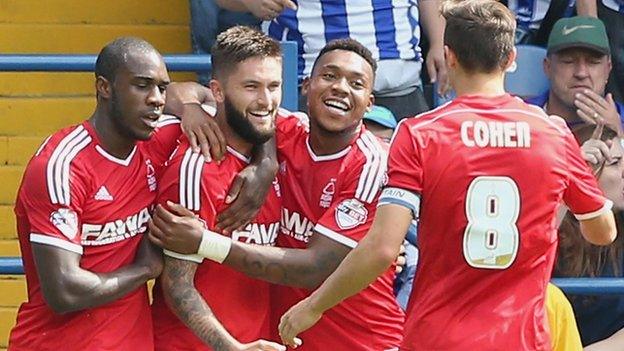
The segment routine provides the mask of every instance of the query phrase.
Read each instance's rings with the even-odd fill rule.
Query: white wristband
[[[201,242],[199,246],[197,254],[204,257],[217,262],[222,263],[228,255],[232,244],[231,238],[222,235],[208,230],[204,230],[203,233]]]

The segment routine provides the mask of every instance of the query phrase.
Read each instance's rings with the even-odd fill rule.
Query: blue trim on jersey
[[[412,49],[415,53],[415,57],[411,60],[420,61],[421,57],[421,53],[418,51],[419,49],[420,33],[417,37],[415,34],[420,25],[418,19],[416,19],[411,10],[408,13],[408,18],[411,28],[411,33],[412,33],[410,42],[412,45]],[[410,3],[413,3],[415,1],[410,0]],[[417,2],[413,5],[417,7]],[[418,14],[420,17],[420,12]]]
[[[400,53],[397,46],[396,39],[396,28],[393,15],[393,5],[386,0],[372,0],[376,44],[379,50],[379,55],[380,59],[395,59],[400,58]]]
[[[347,14],[345,1],[340,1],[332,0],[330,1],[321,1],[322,13],[322,17],[325,27],[325,34],[324,32],[326,43],[334,39],[348,38],[349,36]]]
[[[412,212],[412,216],[416,213],[417,209],[410,203],[404,200],[399,199],[392,197],[380,197],[378,201],[378,207],[388,204],[394,204],[402,206],[407,208]]]

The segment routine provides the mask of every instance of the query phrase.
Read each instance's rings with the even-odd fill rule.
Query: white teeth
[[[348,106],[344,103],[339,101],[332,100],[329,100],[325,101],[325,103],[326,105],[344,110],[348,110]]]
[[[269,116],[269,112],[267,111],[250,111],[250,115],[251,114],[258,117],[267,117]]]

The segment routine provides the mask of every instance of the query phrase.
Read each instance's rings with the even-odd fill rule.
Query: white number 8
[[[468,221],[464,234],[463,245],[464,257],[469,265],[476,268],[497,269],[506,269],[513,263],[517,255],[519,240],[519,233],[516,224],[519,215],[520,205],[520,195],[516,183],[510,177],[496,176],[481,176],[474,179],[469,186],[466,201],[466,214]]]

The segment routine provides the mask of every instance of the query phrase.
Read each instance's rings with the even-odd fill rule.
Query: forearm
[[[311,289],[317,287],[337,266],[343,257],[331,252],[315,255],[310,249],[291,249],[253,245],[238,242],[234,242],[229,254],[223,263],[253,278],[267,281],[276,284],[306,288]]]
[[[208,305],[196,289],[193,282],[195,268],[192,268],[193,263],[166,257],[165,262],[165,267],[162,277],[163,291],[166,302],[180,320],[199,338],[207,345],[210,345],[215,351],[225,350],[229,350],[238,343],[227,331],[216,318]]]
[[[96,307],[112,302],[121,298],[143,285],[152,277],[149,268],[135,265],[130,265],[109,273],[94,273],[90,271],[82,269],[78,269],[72,272],[66,273],[60,285],[46,286],[42,286],[46,300],[53,310],[59,313],[66,313]]]
[[[443,40],[445,21],[440,12],[440,0],[424,0],[419,2],[419,11],[423,28],[431,47],[443,48]]]
[[[373,224],[366,236],[359,242],[358,246],[347,255],[339,266],[309,298],[310,303],[314,310],[321,313],[331,308],[345,299],[364,289],[388,268],[397,256],[402,242],[411,220],[411,211],[403,206],[389,204],[379,207]]]
[[[245,3],[245,1],[241,0],[216,0],[217,5],[222,8],[227,10],[241,12],[248,12],[249,10]]]
[[[181,82],[177,83],[171,83],[167,88],[166,101],[164,111],[164,113],[180,117],[184,114],[184,104],[194,103],[197,104],[202,104],[206,103],[214,105],[214,99],[209,89],[198,83],[192,82]]]
[[[277,172],[278,166],[276,146],[276,141],[275,136],[266,142],[257,146],[253,148],[252,163],[263,169],[266,169],[271,172],[275,175]]]
[[[580,16],[597,17],[597,1],[595,0],[577,0],[576,3],[577,10],[577,14]]]
[[[357,293],[365,288],[371,283],[389,267],[398,253],[398,249],[394,254],[385,254],[374,246],[372,241],[366,238],[361,241],[359,245],[349,253],[338,267],[310,297],[310,302],[316,311],[325,311],[333,307],[345,299]]]

